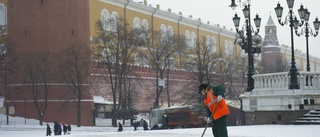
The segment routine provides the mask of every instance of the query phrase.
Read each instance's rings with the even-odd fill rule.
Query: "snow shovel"
[[[219,102],[218,101],[214,108],[213,112],[211,114],[210,119],[212,117],[215,112]],[[205,133],[209,123],[207,123],[203,132],[201,136],[202,137],[203,137]]]

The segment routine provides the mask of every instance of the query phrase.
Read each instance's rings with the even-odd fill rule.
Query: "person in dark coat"
[[[51,134],[52,132],[50,127],[48,123],[47,125],[46,134],[46,136],[51,136]]]
[[[72,125],[68,124],[67,129],[68,131],[68,135],[72,134],[71,133],[71,126]]]
[[[67,125],[63,123],[62,123],[64,136],[65,135],[67,134]]]
[[[144,119],[143,122],[143,126],[144,130],[150,130],[148,128],[148,124]]]
[[[118,128],[119,126],[118,130],[119,132],[123,131],[123,127],[121,123],[119,121],[118,124]]]
[[[58,127],[59,127],[58,122],[54,122],[54,135],[58,135],[59,130]]]
[[[133,123],[134,131],[136,131],[138,126],[138,124],[137,120],[134,120]]]
[[[56,135],[63,135],[61,134],[62,132],[62,125],[59,123],[57,123],[58,127],[58,134]]]

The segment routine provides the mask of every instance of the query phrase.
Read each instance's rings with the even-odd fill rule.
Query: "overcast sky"
[[[232,29],[235,30],[232,20],[236,11],[241,18],[240,23],[241,27],[244,22],[244,18],[242,10],[243,7],[237,7],[234,11],[228,6],[231,4],[231,0],[148,0],[148,5],[152,4],[152,7],[156,7],[156,4],[160,4],[160,9],[165,11],[169,8],[175,13],[177,14],[181,11],[184,17],[188,17],[190,14],[195,19],[201,18],[201,21],[205,23],[209,20],[213,24],[220,24],[221,27],[224,26],[228,29]],[[291,38],[290,29],[289,25],[282,26],[278,23],[274,9],[277,5],[278,1],[284,9],[282,20],[284,20],[284,16],[288,15],[289,10],[287,5],[286,0],[250,0],[251,6],[251,11],[252,25],[254,25],[253,20],[257,12],[262,19],[261,25],[261,29],[259,34],[264,38],[264,27],[267,23],[270,14],[276,26],[277,26],[279,43],[291,46]],[[320,2],[319,0],[295,0],[295,3],[293,9],[295,15],[299,16],[297,11],[302,3],[308,9],[311,14],[310,15],[309,24],[313,31],[314,29],[313,22],[318,15],[320,18],[320,8],[315,6],[319,6]],[[316,56],[320,58],[320,35],[316,37],[309,36],[309,49],[310,55]],[[295,49],[299,49],[303,52],[306,52],[306,40],[305,36],[299,36],[294,35],[294,45]],[[136,1],[144,1],[142,0],[133,0]],[[301,28],[298,29],[301,31]],[[239,3],[236,4],[239,5]]]

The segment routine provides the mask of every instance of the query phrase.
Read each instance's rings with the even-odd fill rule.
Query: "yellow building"
[[[144,3],[137,3],[131,0],[89,0],[90,9],[89,7],[90,23],[90,35],[91,41],[96,36],[97,30],[95,25],[98,20],[104,21],[118,19],[123,19],[125,23],[129,24],[129,29],[138,28],[145,28],[150,32],[149,36],[154,31],[165,31],[181,37],[184,36],[187,48],[187,50],[191,50],[195,48],[198,42],[203,41],[201,40],[204,36],[206,39],[205,41],[207,46],[209,46],[213,53],[220,52],[225,52],[225,55],[229,56],[235,55],[239,55],[241,51],[239,46],[233,44],[235,37],[235,32],[228,30],[224,28],[220,28],[219,25],[211,25],[210,22],[205,23],[200,19],[193,19],[191,15],[188,17],[183,16],[180,11],[179,14],[173,13],[171,9],[164,10],[160,8],[160,4],[155,7],[148,6],[147,0],[144,1]],[[156,42],[158,37],[152,37],[151,42]],[[113,29],[112,25],[105,29]],[[135,64],[141,64],[136,59]],[[178,59],[174,59],[177,65]],[[174,68],[179,68],[176,64]],[[145,65],[151,65],[149,64],[142,64]],[[192,54],[191,52],[188,53]]]

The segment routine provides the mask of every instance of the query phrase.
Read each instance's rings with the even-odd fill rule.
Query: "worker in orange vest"
[[[199,87],[199,94],[205,95],[204,96],[204,104],[206,105],[207,109],[207,116],[205,120],[208,124],[212,122],[212,130],[214,137],[228,137],[226,121],[227,115],[230,113],[228,107],[224,98],[224,94],[225,90],[223,86],[216,86],[205,84],[201,84]]]

